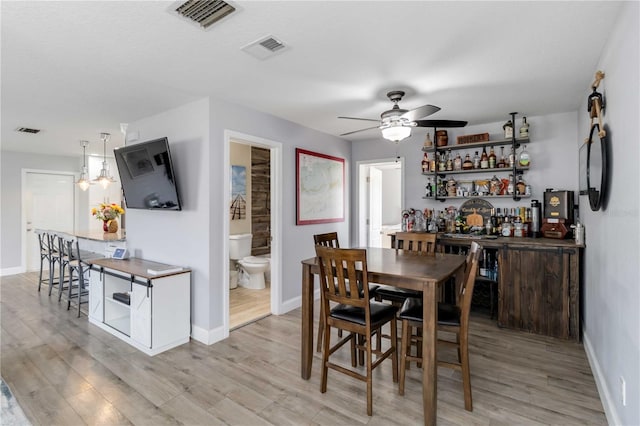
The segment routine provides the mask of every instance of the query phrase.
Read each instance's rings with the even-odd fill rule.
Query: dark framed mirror
[[[592,211],[598,211],[603,205],[606,194],[608,182],[607,175],[608,172],[607,167],[607,135],[600,136],[600,128],[598,122],[592,125],[587,145],[587,174],[586,172],[589,203]]]

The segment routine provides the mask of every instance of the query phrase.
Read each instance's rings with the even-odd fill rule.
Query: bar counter
[[[544,335],[577,341],[581,341],[580,314],[581,263],[584,245],[577,245],[573,239],[536,238],[520,237],[501,237],[494,238],[459,236],[438,233],[438,244],[441,250],[447,252],[457,252],[462,251],[474,241],[495,254],[498,261],[498,275],[497,279],[498,297],[498,326],[522,330]],[[392,234],[392,244],[395,243],[395,234]]]

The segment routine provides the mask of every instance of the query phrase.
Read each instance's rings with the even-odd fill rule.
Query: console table
[[[106,258],[87,260],[90,265],[89,290],[89,322],[112,334],[148,355],[154,355],[188,342],[190,338],[190,284],[191,270],[136,258],[121,260]]]

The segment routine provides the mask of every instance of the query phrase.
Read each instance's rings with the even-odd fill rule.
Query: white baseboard
[[[203,344],[210,345],[222,340],[225,338],[224,331],[224,327],[218,327],[214,329],[210,330],[205,329],[192,324],[191,337],[196,340]]]
[[[24,268],[20,266],[16,267],[6,268],[0,269],[0,276],[5,276],[18,274],[25,273],[25,268]]]
[[[615,405],[608,387],[606,383],[605,377],[600,367],[599,363],[589,339],[587,332],[583,332],[583,342],[585,350],[596,384],[605,413],[606,418],[609,425],[620,425],[621,423]]]
[[[301,296],[300,296],[293,298],[286,301],[282,303],[281,307],[282,311],[283,314],[298,308],[302,305],[301,299],[302,301]],[[314,300],[318,300],[320,297],[320,293],[319,289],[314,291]]]

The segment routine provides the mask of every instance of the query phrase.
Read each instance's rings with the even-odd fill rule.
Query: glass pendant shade
[[[86,146],[90,143],[87,141],[80,141],[80,143],[83,148],[83,165],[80,177],[76,183],[82,191],[86,191],[89,187],[90,183],[88,179],[88,174],[86,164]]]
[[[403,140],[411,135],[411,127],[401,126],[393,126],[387,127],[382,129],[382,135],[385,139],[396,142]]]
[[[105,189],[108,187],[110,183],[114,183],[117,181],[111,177],[109,173],[108,164],[106,160],[106,144],[110,137],[110,133],[101,133],[100,137],[103,142],[103,159],[102,168],[99,175],[93,180],[94,183],[98,183]]]

